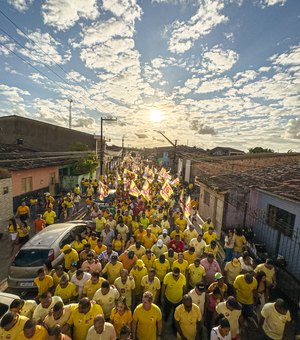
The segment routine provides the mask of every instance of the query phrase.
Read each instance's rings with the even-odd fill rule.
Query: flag
[[[105,185],[105,184],[100,181],[99,182],[99,188],[98,186],[99,198],[102,202],[106,196],[107,197],[109,194],[109,187]]]
[[[116,172],[118,182],[121,181],[121,178],[117,170],[117,174]]]
[[[177,187],[179,185],[180,181],[178,177],[177,178],[173,180],[170,184],[175,187]]]
[[[169,201],[169,200],[173,193],[173,191],[171,187],[167,181],[164,182],[166,183],[164,183],[160,192],[160,194],[165,201]]]
[[[129,194],[135,197],[137,197],[141,195],[140,191],[133,180],[132,180],[130,185]]]
[[[144,184],[141,191],[142,196],[148,201],[152,200],[151,199],[150,186],[148,181],[146,180],[144,183]]]
[[[179,201],[179,204],[183,212],[184,210],[184,190],[181,190]]]
[[[146,167],[143,174],[143,179],[147,180],[149,176],[149,170],[150,170],[147,165]]]
[[[190,214],[191,216],[192,210],[191,198],[189,195],[185,203],[184,212],[184,216],[187,218],[189,218]]]

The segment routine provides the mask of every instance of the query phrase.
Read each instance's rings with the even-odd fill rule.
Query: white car
[[[21,298],[17,295],[12,294],[3,292],[0,292],[0,318],[2,318],[2,317],[9,309],[11,302],[16,299],[20,299]]]

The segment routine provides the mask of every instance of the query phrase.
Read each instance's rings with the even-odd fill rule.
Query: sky
[[[121,145],[122,136],[127,147],[149,147],[170,145],[168,141],[157,131],[161,132],[173,142],[206,149],[218,146],[227,146],[246,151],[252,147],[259,146],[273,149],[277,152],[300,151],[300,0],[0,0],[0,116],[17,115],[67,127],[69,126],[69,111],[71,99],[72,129],[100,135],[100,118],[117,118],[116,122],[103,121],[104,134],[114,145]]]

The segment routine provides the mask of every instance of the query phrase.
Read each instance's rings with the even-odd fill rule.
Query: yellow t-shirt
[[[183,218],[184,219],[177,218],[175,221],[175,225],[178,225],[181,231],[183,232],[185,229],[187,225],[187,221]]]
[[[20,216],[21,215],[29,214],[29,207],[25,205],[26,206],[20,206],[17,208],[17,212]]]
[[[60,296],[62,299],[64,303],[68,303],[71,301],[68,301],[74,299],[78,294],[77,290],[76,285],[71,282],[68,282],[68,285],[64,288],[63,288],[59,285],[56,287],[54,295],[56,296]]]
[[[172,269],[176,267],[180,269],[180,272],[184,275],[185,275],[189,265],[187,261],[185,260],[184,259],[182,263],[177,262],[179,261],[177,260],[173,262]]]
[[[103,229],[106,223],[106,219],[104,217],[98,218],[100,217],[96,217],[95,220],[95,224],[96,228],[95,226],[97,232],[102,232]]]
[[[194,228],[192,231],[188,228],[184,230],[184,240],[185,244],[190,244],[190,242],[193,238],[197,238],[198,236],[198,232]]]
[[[115,286],[118,290],[121,296],[125,297],[127,306],[130,307],[131,307],[132,303],[132,292],[135,288],[135,281],[133,277],[129,275],[125,283],[122,283],[121,277],[119,277],[115,280],[114,284]]]
[[[180,325],[180,327],[183,333],[187,340],[193,340],[196,338],[197,330],[197,322],[201,321],[202,316],[199,308],[196,304],[192,303],[192,308],[188,313],[185,309],[183,304],[180,305],[175,309],[174,318]]]
[[[166,298],[171,302],[175,304],[179,303],[182,299],[183,295],[183,288],[186,284],[186,279],[184,275],[180,273],[179,279],[175,280],[172,272],[166,275],[163,281],[164,285],[166,286],[165,293]]]
[[[273,283],[275,276],[275,271],[274,267],[271,269],[267,269],[269,268],[265,267],[264,263],[262,263],[257,266],[254,271],[256,274],[259,271],[263,271],[266,275],[266,283],[269,285],[273,284]]]
[[[190,264],[188,269],[189,275],[189,284],[193,287],[195,287],[195,285],[201,282],[202,282],[203,278],[206,274],[205,268],[201,265],[198,266],[200,267],[196,267],[195,264]]]
[[[155,269],[156,269],[156,275],[162,283],[166,274],[170,269],[170,264],[168,260],[166,259],[164,263],[160,263],[159,259],[155,259],[153,264]]]
[[[135,284],[135,293],[136,295],[141,293],[141,281],[144,276],[147,275],[148,272],[146,267],[144,267],[140,270],[136,269],[138,268],[134,268],[130,271],[130,275],[134,278]]]
[[[224,270],[227,274],[227,282],[232,285],[233,285],[235,278],[240,274],[242,269],[240,264],[236,266],[233,265],[232,262],[227,262],[224,268]]]
[[[110,284],[113,284],[116,278],[120,276],[120,273],[123,268],[123,264],[120,262],[118,260],[114,266],[112,263],[107,263],[104,268],[102,272],[103,274],[106,273],[107,273],[108,276],[108,280]]]
[[[97,244],[94,249],[94,250],[98,256],[100,254],[107,249],[107,246],[103,244],[101,244],[103,245],[99,248],[98,244]]]
[[[155,227],[152,225],[148,226],[151,228],[151,233],[155,235],[156,237],[157,238],[159,237],[157,236],[161,233],[161,229],[157,224]]]
[[[64,254],[64,265],[67,270],[69,270],[73,262],[77,262],[79,261],[79,257],[77,251],[75,249],[71,249],[71,252],[67,254]]]
[[[46,224],[51,225],[49,224],[53,224],[56,217],[56,213],[52,210],[50,212],[46,211],[43,215],[44,221],[45,219]]]
[[[243,247],[246,243],[247,242],[245,236],[243,235],[240,236],[235,234],[234,239],[235,237],[234,250],[234,251],[238,252],[242,252],[243,251]]]
[[[209,227],[213,227],[211,228],[215,229],[214,225],[211,221],[211,223],[205,222],[202,226],[202,232],[204,233],[208,231]]]
[[[49,315],[48,314],[44,320],[45,325],[49,327],[49,328],[53,327],[57,324],[59,324],[61,327],[65,325],[69,319],[72,311],[73,310],[77,307],[77,304],[70,304],[63,307],[63,312],[62,316],[58,319],[54,319],[53,314]]]
[[[156,298],[161,287],[161,284],[159,279],[155,276],[153,281],[151,283],[149,280],[148,275],[146,275],[142,278],[141,283],[142,290],[143,292],[150,291],[153,295],[153,300],[154,302]]]
[[[17,315],[17,321],[15,325],[8,331],[5,331],[4,328],[0,328],[0,339],[6,340],[7,339],[13,340],[14,339],[18,339],[23,330],[24,325],[28,319],[27,317],[23,316]]]
[[[187,250],[183,252],[184,259],[188,262],[189,265],[193,263],[194,263],[194,261],[196,257],[197,256],[195,252],[193,253],[191,253]]]
[[[161,320],[162,320],[162,314],[159,307],[156,305],[152,303],[151,307],[149,311],[147,311],[144,309],[142,304],[139,304],[136,308],[133,315],[133,320],[137,321],[137,338],[141,340],[156,340],[157,336],[157,322]]]
[[[145,265],[148,271],[149,271],[150,268],[153,267],[154,263],[154,261],[156,258],[157,257],[153,254],[151,254],[151,256],[150,261],[146,255],[143,255],[141,258]]]
[[[175,239],[176,234],[177,235],[179,235],[181,240],[185,239],[184,238],[184,235],[182,231],[180,229],[178,232],[175,230],[173,230],[170,235],[170,237],[172,240]]]
[[[54,285],[52,276],[48,275],[45,275],[45,277],[41,282],[37,276],[34,280],[34,282],[38,289],[38,293],[39,295],[49,290]]]
[[[68,324],[74,326],[72,339],[75,340],[81,340],[85,339],[88,331],[91,326],[93,326],[94,320],[94,319],[98,314],[102,314],[103,316],[103,311],[101,306],[97,304],[91,304],[91,307],[88,313],[84,314],[79,312],[78,307],[75,308],[72,312],[70,317],[68,321]]]
[[[117,337],[121,336],[120,335],[121,328],[126,325],[131,326],[132,318],[132,313],[130,309],[125,310],[125,311],[122,315],[118,313],[118,312],[115,307],[114,307],[111,313],[110,318],[117,334]]]
[[[211,233],[211,235],[208,231],[204,233],[203,236],[203,240],[207,243],[205,244],[210,245],[211,241],[216,240],[217,240],[217,234],[214,232]]]
[[[157,240],[157,239],[155,235],[151,233],[150,237],[146,236],[148,235],[143,236],[142,242],[144,247],[147,249],[151,249],[151,248],[153,245]]]
[[[142,256],[146,253],[146,249],[145,247],[141,245],[139,249],[136,248],[136,245],[133,245],[129,247],[128,250],[129,252],[129,250],[133,250],[135,254],[139,259],[143,257]]]
[[[139,226],[139,222],[137,221],[132,221],[131,224],[132,231],[134,234],[137,229],[138,231]]]
[[[168,252],[165,252],[164,254],[166,259],[169,261],[170,265],[171,268],[172,266],[174,262],[174,261],[178,259],[178,253],[174,252],[174,256],[172,257],[169,256]]]
[[[209,254],[207,253],[211,253],[209,252],[213,253],[215,260],[217,257],[217,256],[219,249],[218,245],[217,245],[213,248],[212,249],[211,245],[207,245],[205,248],[204,253]]]
[[[88,243],[87,242],[84,238],[81,242],[75,241],[73,241],[71,245],[73,249],[74,249],[78,252],[81,252],[84,248],[84,244]]]
[[[238,301],[243,304],[253,304],[253,292],[257,287],[257,282],[255,278],[253,278],[253,280],[251,284],[249,284],[245,281],[244,276],[245,275],[239,275],[235,280],[233,285],[236,290],[237,298]]]
[[[33,336],[33,337],[30,338],[30,340],[47,340],[48,338],[48,333],[45,327],[44,327],[40,325],[36,325],[35,328],[35,332]],[[23,331],[18,337],[18,340],[28,340],[27,336],[26,338]]]
[[[91,245],[91,249],[94,249],[97,245],[98,238],[94,239],[91,237],[89,237],[87,243],[89,243]]]
[[[93,284],[91,279],[90,279],[84,284],[83,291],[84,296],[86,296],[90,299],[88,300],[92,300],[94,295],[97,290],[101,288],[103,282],[106,281],[104,278],[100,277],[98,282],[95,284]]]

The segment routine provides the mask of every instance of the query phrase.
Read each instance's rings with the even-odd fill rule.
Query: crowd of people
[[[282,339],[285,326],[291,319],[287,304],[281,298],[269,303],[269,293],[276,284],[275,266],[271,259],[256,265],[247,250],[247,242],[241,229],[227,231],[223,248],[226,257],[220,259],[220,239],[210,218],[200,227],[195,222],[198,201],[191,200],[192,209],[189,217],[180,199],[180,192],[185,189],[179,184],[173,187],[174,195],[166,200],[160,193],[162,182],[157,176],[150,183],[151,197],[147,199],[141,195],[130,195],[130,190],[123,190],[127,180],[123,167],[102,179],[101,185],[115,188],[114,200],[102,208],[96,201],[99,194],[99,181],[84,179],[58,204],[58,209],[65,209],[68,217],[82,204],[86,207],[91,223],[82,234],[76,235],[72,243],[64,245],[61,251],[64,256],[63,263],[54,268],[47,264],[38,271],[34,282],[38,292],[34,300],[17,299],[12,302],[10,310],[2,319],[0,325],[0,339],[50,339],[61,340],[128,339],[151,340],[169,337],[186,340],[204,339],[219,340],[238,340],[242,338],[244,328],[250,323],[260,328],[264,339]],[[20,226],[12,218],[8,229],[13,244],[21,246],[29,239],[28,218],[34,215],[23,202],[18,209],[16,217],[20,219]],[[56,221],[56,214],[53,209],[54,201],[52,195],[46,195],[45,213],[33,219],[36,233]],[[144,171],[131,169],[129,164],[124,165],[135,173],[134,181],[138,186],[144,182]],[[170,325],[170,334],[166,332],[166,324]]]

